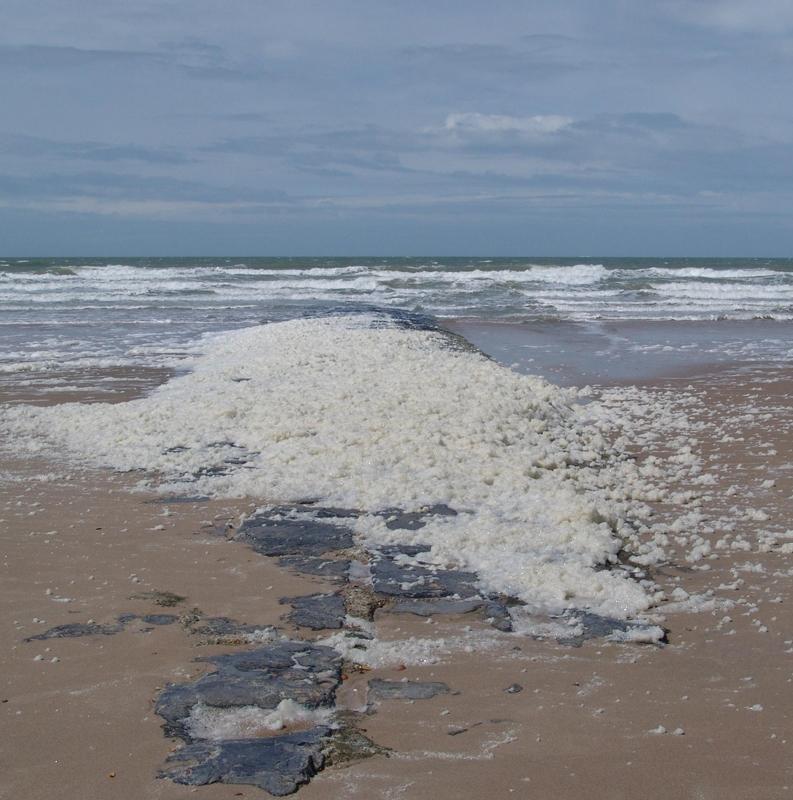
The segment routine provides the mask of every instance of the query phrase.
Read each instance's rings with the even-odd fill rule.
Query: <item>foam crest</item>
[[[654,292],[667,297],[686,299],[705,299],[709,298],[718,299],[721,303],[725,300],[732,300],[737,302],[757,300],[784,301],[793,301],[793,285],[783,286],[772,286],[748,285],[735,282],[704,285],[700,283],[686,282],[674,282],[676,283],[653,284],[652,288]]]
[[[634,274],[645,274],[650,276],[667,277],[676,279],[683,278],[696,278],[714,280],[739,279],[751,279],[780,276],[786,274],[775,270],[750,268],[740,269],[723,269],[704,267],[688,267],[660,268],[656,267],[645,270],[630,271]]]

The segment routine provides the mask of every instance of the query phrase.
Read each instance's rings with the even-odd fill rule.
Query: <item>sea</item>
[[[733,360],[787,362],[793,355],[793,259],[621,258],[240,258],[114,258],[0,258],[0,376],[27,381],[38,390],[72,386],[82,371],[146,366],[175,368],[212,333],[315,314],[329,308],[365,306],[408,310],[433,316],[463,333],[482,349],[522,371],[536,371],[562,383],[590,381],[605,373],[618,378],[638,377],[667,365]]]

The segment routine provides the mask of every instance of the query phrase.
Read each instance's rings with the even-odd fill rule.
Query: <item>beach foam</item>
[[[599,569],[613,562],[642,510],[638,499],[657,496],[660,467],[652,481],[618,448],[606,442],[610,410],[599,404],[579,405],[577,390],[562,389],[535,377],[516,374],[438,331],[405,329],[388,317],[370,314],[298,320],[230,332],[211,338],[189,374],[174,378],[145,398],[121,404],[67,404],[51,407],[16,406],[0,410],[0,425],[7,441],[28,452],[66,453],[85,462],[126,470],[145,470],[163,491],[229,497],[253,496],[266,504],[312,500],[369,511],[357,521],[357,532],[371,547],[395,541],[430,545],[422,561],[477,571],[484,590],[517,596],[535,608],[556,611],[575,606],[622,618],[641,612],[653,602],[646,589],[620,572]],[[419,531],[392,531],[375,512],[397,507],[407,510],[443,503],[463,512],[454,517],[436,518]]]
[[[328,722],[332,716],[334,710],[327,708],[310,709],[290,699],[284,699],[274,709],[266,709],[255,706],[245,706],[229,708],[218,708],[199,703],[192,708],[186,722],[186,728],[191,737],[196,739],[213,740],[242,739],[265,735],[297,725],[308,726]]]

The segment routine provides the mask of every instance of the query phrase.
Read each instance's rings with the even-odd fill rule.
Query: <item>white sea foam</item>
[[[608,271],[602,264],[578,264],[571,267],[565,266],[554,267],[550,266],[535,266],[530,269],[527,274],[528,279],[535,279],[540,281],[560,284],[579,285],[595,283],[607,277]]]
[[[664,268],[653,267],[645,270],[638,270],[626,271],[632,275],[644,275],[668,277],[676,279],[681,278],[699,278],[716,280],[733,279],[750,279],[780,276],[785,274],[776,270],[748,268],[742,269],[719,269],[704,267],[686,267]]]
[[[663,640],[665,635],[664,630],[658,626],[640,626],[623,631],[615,630],[608,637],[609,641],[624,643],[632,643],[655,644]]]
[[[737,301],[768,300],[775,301],[780,304],[793,301],[793,286],[755,285],[749,285],[733,282],[707,284],[691,282],[674,282],[662,284],[652,284],[653,291],[664,296],[701,301],[710,297],[716,302],[723,303],[725,299]]]
[[[245,706],[233,708],[218,708],[199,703],[193,706],[186,721],[186,729],[192,738],[207,740],[219,740],[251,738],[282,730],[297,725],[313,725],[327,723],[332,717],[332,709],[326,708],[310,709],[290,699],[284,699],[274,709],[265,709],[255,706]]]
[[[291,321],[214,336],[190,373],[173,379],[145,398],[121,404],[67,404],[50,407],[8,407],[0,410],[0,427],[7,442],[34,452],[63,452],[92,463],[159,474],[158,482],[165,490],[233,497],[248,496],[274,503],[313,499],[372,512],[395,506],[407,509],[443,502],[465,513],[437,520],[416,533],[389,531],[379,516],[368,513],[358,522],[358,534],[373,543],[409,541],[431,545],[423,560],[476,570],[485,589],[515,595],[534,606],[554,611],[573,605],[620,617],[636,614],[652,603],[644,589],[618,572],[597,570],[598,565],[616,560],[636,497],[641,497],[647,480],[605,440],[599,424],[606,407],[576,405],[576,390],[563,390],[535,377],[518,375],[475,352],[450,349],[445,334],[372,326],[372,318],[357,316]]]
[[[412,636],[404,639],[386,640],[375,638],[364,638],[342,631],[320,640],[320,644],[331,647],[342,655],[347,661],[376,669],[399,665],[418,665],[425,666],[440,663],[451,654],[461,650],[469,652],[486,650],[503,645],[504,634],[493,631],[466,632],[460,636],[440,637],[418,637]]]

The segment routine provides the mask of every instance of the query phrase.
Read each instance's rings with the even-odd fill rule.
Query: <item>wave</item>
[[[54,277],[76,277],[78,273],[73,269],[66,267],[53,267],[49,268],[33,268],[15,271],[6,269],[0,270],[0,280],[17,281],[21,279],[35,280],[38,279],[44,280]]]
[[[521,269],[457,269],[407,270],[366,267],[293,271],[295,276],[325,275],[329,273],[337,276],[364,275],[385,281],[402,281],[415,285],[426,283],[445,282],[460,285],[485,282],[506,284],[531,282],[542,283],[553,283],[573,285],[594,283],[608,276],[608,270],[601,264],[579,264],[568,266],[546,266],[534,265]],[[273,278],[277,278],[285,274],[279,271],[272,271]]]
[[[382,306],[422,310],[442,318],[523,319],[661,319],[702,318],[744,319],[751,316],[784,319],[793,311],[793,273],[790,262],[673,263],[582,260],[568,263],[509,260],[356,259],[345,263],[310,260],[229,260],[90,263],[86,261],[10,263],[0,273],[0,313],[6,314],[3,324],[42,326],[87,324],[112,330],[116,325],[182,329],[197,336],[207,330],[296,317],[339,302],[370,302]]]
[[[653,276],[680,278],[699,278],[709,280],[740,279],[752,279],[768,277],[775,277],[791,274],[778,270],[749,268],[736,270],[737,269],[696,267],[653,268],[643,270],[627,271],[633,274],[641,273]]]
[[[739,283],[716,283],[706,284],[691,282],[651,284],[652,291],[660,295],[681,298],[710,298],[733,299],[737,301],[751,300],[760,298],[774,300],[793,299],[793,285],[776,285],[772,286],[750,285]]]

